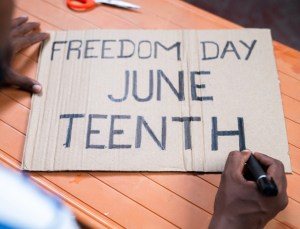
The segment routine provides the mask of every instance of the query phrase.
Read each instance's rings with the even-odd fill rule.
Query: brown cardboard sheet
[[[222,171],[229,152],[233,150],[249,149],[269,155],[283,161],[287,173],[291,171],[286,132],[281,99],[270,31],[265,29],[241,29],[237,30],[175,30],[171,31],[149,30],[100,30],[51,32],[51,39],[45,42],[41,52],[37,79],[43,86],[43,94],[33,96],[32,105],[23,159],[22,168],[26,170],[51,171],[74,170],[123,171],[196,171],[215,172]]]

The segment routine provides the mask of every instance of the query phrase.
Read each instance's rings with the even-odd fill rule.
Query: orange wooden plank
[[[293,145],[299,148],[300,148],[300,124],[297,123],[289,119],[285,119],[286,121],[286,125],[288,138],[288,142]]]
[[[290,97],[283,95],[282,96],[283,105],[284,113],[285,117],[298,123],[299,125],[300,123],[300,101],[298,101]],[[299,138],[300,140],[300,135]]]
[[[226,28],[220,21],[219,17],[209,14],[203,10],[194,7],[186,3],[177,1],[159,0],[154,0],[150,1],[142,1],[142,7],[151,10],[152,14],[160,17],[166,21],[169,21],[173,23],[179,27],[177,28],[194,29],[217,29],[221,27]],[[236,24],[230,23],[231,28],[240,28]],[[140,1],[136,0],[135,3],[139,5]]]
[[[263,228],[268,229],[287,229],[292,228],[292,227],[285,225],[276,220],[272,220]]]
[[[27,127],[29,111],[28,108],[25,107],[17,103],[13,100],[2,93],[0,93],[0,110],[1,108],[0,115],[0,120],[8,124],[17,130],[25,134]]]
[[[279,72],[280,84],[280,86],[281,92],[288,96],[293,98],[299,101],[300,101],[300,81],[292,77],[291,77],[284,73]]]
[[[11,88],[2,88],[0,92],[1,93],[15,101],[15,102],[20,104],[24,106],[25,107],[29,108],[31,105],[31,94],[28,92],[17,89]]]
[[[70,173],[40,173],[46,178],[62,188],[76,196],[78,199],[95,208],[103,214],[127,228],[139,228],[143,227],[154,228],[154,227],[161,228],[174,228],[175,226],[171,223],[165,220],[155,213],[142,206],[129,198],[128,198],[116,190],[103,183],[86,173],[77,173],[74,172]]]
[[[300,176],[298,174],[292,173],[294,174],[288,174],[287,176],[288,186],[287,190],[288,192],[288,196],[296,201],[300,204],[300,185],[299,187],[300,181]]]
[[[174,5],[177,9],[178,11],[185,10],[187,11],[187,14],[194,14],[198,16],[198,20],[204,21],[205,23],[207,22],[211,23],[216,24],[225,28],[241,28],[241,26],[227,20],[216,15],[214,15],[202,9],[183,1],[163,0],[166,2],[170,5],[170,4]],[[195,22],[191,22],[193,23],[197,23],[197,21]]]
[[[300,209],[300,204],[292,199],[289,199],[289,201],[288,206],[275,217],[275,219],[292,228],[299,228],[300,226],[300,219],[299,215]]]
[[[284,51],[280,48],[278,47],[282,47],[276,43],[275,44],[275,50],[274,48],[276,60],[277,65],[281,72],[283,72],[293,77],[298,80],[300,80],[300,68],[299,63],[300,55],[297,51],[293,50],[295,51],[288,50],[290,51]]]
[[[22,157],[22,150],[25,142],[25,138],[23,134],[17,131],[17,130],[0,120],[0,131],[1,135],[0,142],[0,149],[5,152],[12,156],[14,158],[19,161],[21,161]]]
[[[219,187],[220,182],[221,178],[221,174],[219,173],[208,173],[204,174],[198,175],[200,178],[215,186],[215,187]]]
[[[294,146],[290,145],[290,154],[292,166],[293,172],[298,174],[299,176],[300,174],[300,148],[298,148]]]
[[[33,21],[41,23],[40,24],[40,29],[42,32],[48,30],[57,30],[57,27],[46,22],[43,17],[38,17],[38,18],[33,15],[30,11],[26,11],[22,10],[16,4],[15,10],[14,8],[13,18],[24,16],[28,16],[29,20],[29,21]]]
[[[171,192],[163,187],[152,181],[146,177],[141,175],[138,173],[92,173],[92,175],[111,187],[115,189],[137,202],[159,215],[170,222],[181,228],[193,228],[197,225],[201,224],[207,228],[210,221],[211,215],[205,211],[202,210],[193,203],[191,203],[177,196],[177,193]],[[190,197],[196,198],[195,192],[188,193],[189,198]],[[185,182],[182,186],[190,184],[190,182]]]
[[[276,47],[277,45],[279,50],[280,49],[282,53],[293,56],[297,58],[300,58],[300,51],[292,48],[293,47],[290,47],[278,42],[276,42]]]
[[[217,189],[214,185],[210,184],[197,176],[196,174],[186,173],[144,173],[147,177],[156,182],[180,196],[208,212],[212,214],[213,212],[213,206],[216,193]]]

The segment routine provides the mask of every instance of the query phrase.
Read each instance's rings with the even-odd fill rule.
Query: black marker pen
[[[247,162],[246,161],[246,165],[253,176],[257,184],[258,188],[260,192],[267,196],[276,196],[278,192],[278,190],[276,184],[273,179],[272,177],[271,180],[268,179],[265,172],[259,163],[253,155],[252,152]]]

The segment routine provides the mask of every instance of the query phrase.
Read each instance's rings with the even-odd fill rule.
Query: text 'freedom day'
[[[116,40],[112,39],[100,40],[102,39],[82,40],[75,39],[77,40],[57,40],[52,43],[51,56],[51,60],[54,60],[58,56],[63,55],[63,58],[67,60],[74,59],[124,59],[132,58],[145,59],[158,59],[163,54],[167,54],[177,61],[182,61],[183,46],[182,43],[178,41],[171,44],[165,44],[160,41],[153,41],[145,40],[135,41],[128,39],[122,39]],[[224,44],[220,44],[214,41],[199,41],[199,52],[203,54],[201,60],[206,60],[223,59],[230,55],[234,56],[237,60],[249,60],[256,44],[258,40],[254,40],[246,42],[242,40],[236,41],[227,40]]]

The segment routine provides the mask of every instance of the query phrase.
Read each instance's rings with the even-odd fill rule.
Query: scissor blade
[[[124,8],[132,9],[136,9],[140,8],[140,6],[126,2],[119,0],[95,0],[95,3],[102,3],[111,5]]]

